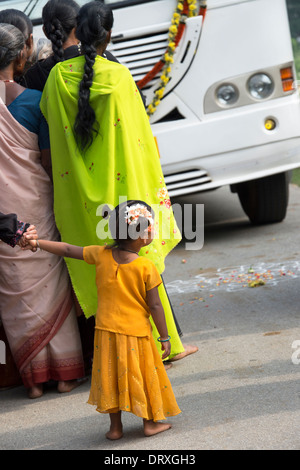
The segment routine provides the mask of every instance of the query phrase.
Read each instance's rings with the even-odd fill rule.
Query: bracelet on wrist
[[[41,250],[38,239],[36,241],[36,247]]]
[[[169,335],[167,339],[161,339],[161,338],[160,336],[157,340],[162,343],[162,342],[166,342],[170,341],[171,337]]]

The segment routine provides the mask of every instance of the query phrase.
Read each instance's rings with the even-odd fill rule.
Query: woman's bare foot
[[[155,422],[152,420],[145,420],[144,418],[144,433],[146,437],[149,437],[165,431],[166,431],[172,427],[171,424],[167,423]]]
[[[66,393],[70,392],[85,382],[86,382],[87,379],[83,379],[81,380],[76,380],[64,381],[60,381],[59,380],[57,389],[59,393]]]
[[[120,411],[116,413],[110,413],[110,420],[111,424],[109,432],[106,433],[106,438],[110,440],[117,440],[123,437],[123,428],[121,418],[121,411]]]
[[[169,360],[173,362],[173,361],[177,361],[194,353],[198,351],[198,347],[197,346],[189,345],[183,345],[184,349],[184,351],[183,352],[178,354]]]
[[[174,365],[169,362],[163,362],[165,370],[168,370],[173,367],[173,366]]]
[[[43,385],[41,384],[36,384],[28,390],[28,397],[31,399],[33,399],[41,397],[43,394]]]

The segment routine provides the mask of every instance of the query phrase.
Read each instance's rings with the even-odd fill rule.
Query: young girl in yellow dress
[[[106,437],[113,440],[121,438],[123,434],[121,416],[121,411],[129,411],[143,419],[144,435],[149,436],[168,430],[172,425],[160,421],[180,413],[172,388],[161,359],[170,355],[171,346],[162,305],[159,297],[158,288],[162,281],[159,272],[151,260],[138,255],[140,249],[150,244],[154,236],[154,213],[149,205],[141,201],[126,201],[111,212],[109,222],[110,231],[115,243],[111,246],[88,246],[83,248],[65,243],[40,240],[30,240],[30,234],[27,238],[32,247],[37,247],[64,257],[79,259],[95,265],[98,296],[98,308],[96,317],[92,379],[91,388],[88,403],[97,406],[97,411],[110,414],[110,429]],[[161,358],[151,333],[150,314],[160,335],[159,339],[163,353]]]

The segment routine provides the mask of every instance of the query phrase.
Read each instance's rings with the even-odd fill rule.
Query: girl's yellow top
[[[148,291],[162,283],[161,277],[156,267],[152,261],[146,258],[141,256],[126,264],[118,264],[113,257],[112,250],[101,246],[89,246],[84,248],[83,255],[85,261],[89,264],[94,264],[96,268],[96,281],[98,296],[98,306],[96,318],[96,329],[106,330],[116,333],[139,337],[151,336],[150,312],[146,299]]]

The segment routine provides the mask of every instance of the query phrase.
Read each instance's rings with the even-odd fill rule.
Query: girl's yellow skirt
[[[178,406],[168,377],[153,338],[128,336],[103,330],[95,329],[94,353],[91,388],[88,403],[97,406],[97,411],[101,413],[115,413],[121,410],[131,412],[137,416],[149,420],[159,421],[178,414],[181,412]]]

